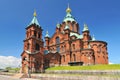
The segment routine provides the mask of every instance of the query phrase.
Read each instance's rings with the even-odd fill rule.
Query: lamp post
[[[31,71],[29,66],[28,69],[28,77],[31,78]]]
[[[30,67],[31,69],[30,65],[31,67],[30,60],[30,56],[29,54],[28,63],[29,63],[28,68],[28,77],[31,78],[31,70]]]
[[[91,58],[89,54],[88,58],[89,62],[88,65],[90,65],[90,60]]]

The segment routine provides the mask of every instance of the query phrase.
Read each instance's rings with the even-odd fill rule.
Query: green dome
[[[66,11],[67,14],[66,15],[63,21],[63,22],[72,21],[70,22],[75,21],[74,17],[71,15],[71,9],[68,7]]]
[[[46,33],[45,37],[50,37],[48,31],[46,31]]]

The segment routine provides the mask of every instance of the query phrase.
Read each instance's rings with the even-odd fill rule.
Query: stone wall
[[[46,70],[45,73],[52,74],[78,74],[91,75],[120,75],[120,70],[79,70],[81,71],[77,70],[56,70],[52,71],[50,70]]]

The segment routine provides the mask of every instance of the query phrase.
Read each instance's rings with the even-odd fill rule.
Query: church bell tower
[[[35,10],[33,18],[31,22],[26,29],[26,37],[24,41],[24,50],[22,54],[21,53],[22,59],[22,72],[26,73],[30,71],[33,72],[41,72],[43,69],[43,52],[44,48],[42,47],[44,47],[44,43],[42,39],[42,29],[40,25],[39,24],[38,20],[37,19],[37,15]]]

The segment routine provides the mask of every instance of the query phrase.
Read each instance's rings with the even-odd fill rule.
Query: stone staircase
[[[24,74],[19,78],[29,78],[28,75],[29,74]]]

